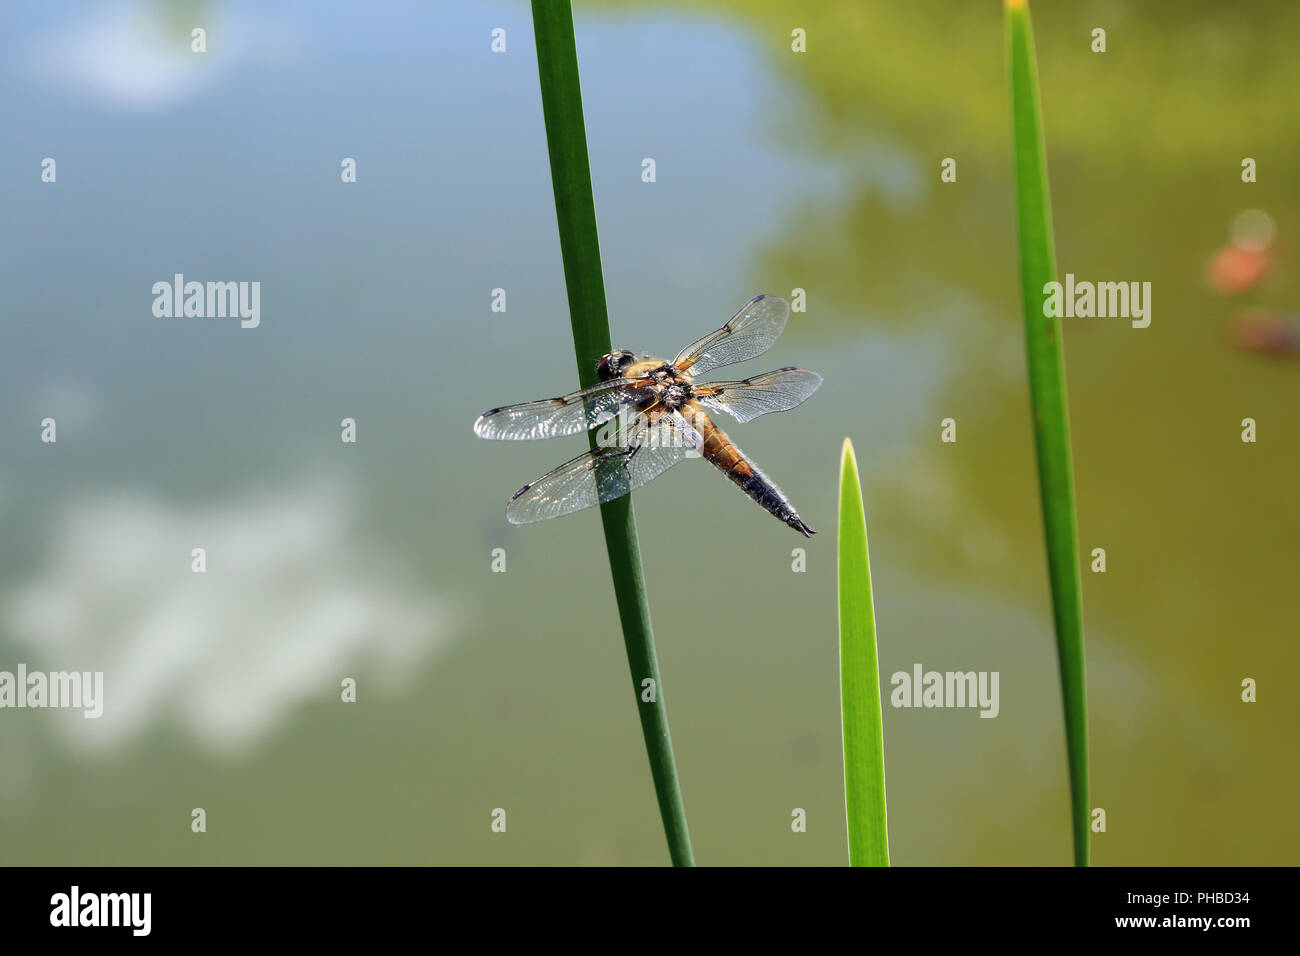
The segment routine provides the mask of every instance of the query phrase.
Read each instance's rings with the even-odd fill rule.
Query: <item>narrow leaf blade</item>
[[[881,704],[874,613],[866,525],[856,461],[850,439],[844,439],[840,467],[838,566],[841,698],[846,803],[850,866],[889,866]]]

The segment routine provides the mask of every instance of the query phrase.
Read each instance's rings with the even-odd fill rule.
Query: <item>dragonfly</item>
[[[737,381],[698,383],[694,378],[715,369],[756,358],[771,349],[787,324],[790,308],[783,298],[760,294],[752,299],[723,326],[684,348],[671,362],[621,349],[604,354],[597,363],[598,384],[563,396],[490,409],[477,418],[473,429],[480,438],[499,440],[531,440],[565,436],[609,425],[597,434],[597,446],[521,487],[507,503],[506,516],[510,524],[523,525],[567,515],[626,495],[687,458],[705,458],[764,509],[806,537],[814,534],[782,491],[714,422],[712,415],[721,412],[743,423],[768,413],[794,409],[812,396],[824,380],[818,373],[797,367],[784,367]]]

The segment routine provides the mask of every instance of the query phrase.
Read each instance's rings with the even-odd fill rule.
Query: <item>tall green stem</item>
[[[543,109],[579,382],[585,387],[596,383],[596,361],[611,349],[611,343],[588,156],[570,0],[533,0],[532,6]],[[601,505],[601,515],[610,567],[643,734],[672,863],[683,867],[694,863],[670,736],[664,692],[657,659],[631,499],[629,495]],[[594,448],[597,433],[590,433]]]
[[[1071,800],[1074,864],[1089,865],[1089,781],[1087,717],[1080,578],[1068,409],[1060,323],[1057,317],[1044,315],[1044,287],[1056,277],[1051,210],[1031,20],[1025,0],[1006,0],[1007,47],[1010,78],[1020,261],[1031,406],[1065,722]]]

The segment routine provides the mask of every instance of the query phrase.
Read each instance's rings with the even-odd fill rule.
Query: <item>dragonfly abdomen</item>
[[[784,494],[712,421],[702,416],[697,416],[694,423],[704,439],[703,456],[718,468],[746,494],[767,511],[807,537],[816,532],[805,524]]]

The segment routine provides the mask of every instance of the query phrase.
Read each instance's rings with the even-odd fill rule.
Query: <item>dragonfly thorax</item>
[[[664,387],[660,395],[660,402],[669,409],[676,409],[690,401],[693,397],[693,387],[687,382],[674,382]]]
[[[649,373],[656,385],[662,386],[673,383],[683,381],[684,377],[680,370],[674,365],[670,363],[664,362],[659,367],[652,369]]]

